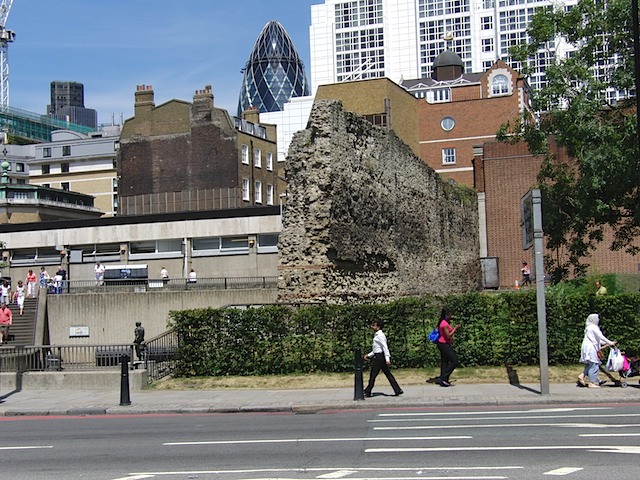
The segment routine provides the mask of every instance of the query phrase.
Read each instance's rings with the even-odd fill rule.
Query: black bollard
[[[363,375],[363,369],[361,349],[358,346],[355,350],[354,375],[355,382],[354,389],[354,400],[364,400]]]
[[[120,406],[126,406],[131,405],[129,387],[129,366],[128,368],[129,360],[129,355],[121,355],[121,383],[120,402]]]

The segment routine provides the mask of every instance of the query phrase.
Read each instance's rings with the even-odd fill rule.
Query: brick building
[[[475,172],[475,184],[479,198],[481,241],[481,257],[496,258],[499,270],[500,287],[513,287],[516,279],[520,279],[520,269],[524,260],[534,267],[533,250],[524,251],[522,247],[522,236],[520,200],[537,182],[537,177],[543,158],[531,154],[526,143],[510,144],[495,142],[486,142],[481,149],[477,149],[477,156],[474,160]],[[586,261],[590,265],[591,271],[603,273],[637,273],[640,266],[640,259],[621,251],[610,251],[609,246],[613,237],[609,231],[600,245]],[[559,161],[567,162],[569,159],[563,150],[554,145],[552,151]],[[545,254],[561,254],[565,252],[554,252],[546,251]]]
[[[118,154],[119,196],[119,214],[129,215],[229,208],[276,204],[278,193],[284,189],[278,182],[278,165],[276,161],[276,127],[271,125],[260,125],[258,111],[248,110],[242,118],[230,117],[226,110],[214,107],[214,97],[210,86],[196,92],[191,103],[175,99],[156,106],[152,86],[140,85],[135,93],[134,117],[126,120],[123,126]]]
[[[463,74],[463,63],[458,55],[449,50],[438,56],[434,64],[432,77],[403,81],[402,85],[419,100],[418,105],[420,158],[439,173],[462,184],[473,186],[473,156],[474,146],[494,139],[501,125],[529,109],[529,89],[523,77],[501,60],[496,61],[486,72]]]

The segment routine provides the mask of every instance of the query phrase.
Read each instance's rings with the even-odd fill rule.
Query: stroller
[[[640,375],[640,352],[628,350],[621,353],[623,357],[623,364],[622,369],[618,371],[620,378],[621,379],[616,381],[616,385],[626,389],[628,382],[628,378]]]

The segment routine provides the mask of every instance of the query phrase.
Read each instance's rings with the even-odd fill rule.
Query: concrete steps
[[[19,314],[19,309],[16,303],[12,303],[8,306],[13,313],[13,323],[9,330],[10,338],[8,341],[6,338],[1,348],[29,345],[33,345],[35,340],[36,311],[38,298],[25,298],[23,314],[21,317]]]

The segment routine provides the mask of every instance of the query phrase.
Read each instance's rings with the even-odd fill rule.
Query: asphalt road
[[[587,405],[544,407],[488,407],[433,409],[400,409],[327,412],[313,415],[277,414],[238,414],[57,417],[6,417],[0,419],[0,478],[17,480],[68,479],[108,480],[175,479],[233,480],[240,479],[430,479],[536,479],[559,476],[574,480],[601,478],[636,479],[640,472],[640,404]]]

